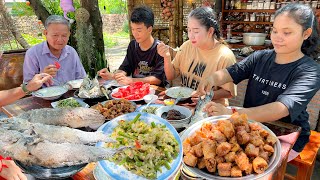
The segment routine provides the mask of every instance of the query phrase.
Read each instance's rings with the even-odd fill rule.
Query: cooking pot
[[[263,33],[243,33],[243,43],[247,45],[251,45],[253,46],[258,45],[262,45],[266,42],[265,41],[267,34]]]

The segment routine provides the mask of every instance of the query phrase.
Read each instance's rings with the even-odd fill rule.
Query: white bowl
[[[193,89],[187,87],[183,87],[177,86],[179,87],[172,87],[166,90],[165,93],[168,96],[172,98],[176,98],[175,99],[179,97],[182,98],[179,100],[183,101],[191,97],[191,96],[194,91]]]
[[[49,87],[41,89],[32,93],[32,95],[37,97],[42,98],[46,100],[52,100],[60,98],[60,97],[68,91],[68,88],[63,86],[51,86],[53,87]]]
[[[168,122],[176,128],[181,128],[188,124],[189,124],[191,116],[192,116],[192,111],[189,109],[185,107],[176,105],[174,106],[165,106],[158,108],[155,112],[156,115],[160,117],[165,112],[167,112],[172,109],[179,111],[182,114],[186,116],[186,118],[185,119],[177,120],[167,120]]]
[[[73,80],[66,82],[71,85],[73,89],[79,89],[83,81],[83,79],[76,79],[78,80]]]
[[[156,101],[158,98],[158,96],[153,94],[147,94],[149,95],[145,95],[143,98],[143,100],[147,103],[149,103],[151,100]]]

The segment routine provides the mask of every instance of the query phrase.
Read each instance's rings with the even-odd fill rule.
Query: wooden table
[[[280,179],[284,179],[284,175],[286,170],[288,156],[289,152],[292,148],[298,137],[300,133],[301,129],[300,127],[290,124],[281,122],[279,121],[274,122],[264,123],[270,129],[274,132],[279,139],[282,147],[281,158],[279,166],[273,173],[271,176],[265,179],[273,179],[277,180]],[[10,117],[16,116],[24,112],[32,109],[47,108],[51,107],[51,101],[44,100],[40,98],[30,96],[25,98],[21,99],[10,105],[5,106],[1,107],[1,110]],[[78,180],[93,180],[94,178],[92,172],[95,166],[95,163],[90,163],[80,172],[73,176],[73,179]],[[163,104],[163,100],[167,98],[164,94],[165,89],[157,86],[151,86],[156,90],[156,94],[160,97],[159,98],[156,103]],[[195,104],[190,101],[180,102],[179,104],[187,107],[191,109],[195,108]],[[74,91],[69,91],[68,93],[64,94],[62,98],[67,98],[73,96]],[[145,102],[139,102],[141,104]]]

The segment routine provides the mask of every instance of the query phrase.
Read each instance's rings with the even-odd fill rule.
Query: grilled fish
[[[47,108],[37,109],[31,110],[21,114],[22,115],[16,116],[19,118],[25,119],[32,123],[40,123],[50,125],[55,125],[73,127],[71,128],[89,127],[96,128],[100,126],[104,123],[105,119],[103,115],[101,115],[99,111],[94,109],[88,108],[78,107],[76,108],[67,108],[63,109],[55,108],[57,109]]]
[[[37,123],[31,123],[27,120],[13,117],[15,118],[3,119],[0,123],[0,128],[8,130],[15,130],[24,133],[25,136],[36,135],[41,139],[56,143],[62,143],[67,142],[65,143],[84,144],[92,144],[100,141],[103,142],[117,142],[100,131],[94,132],[87,132],[76,129],[74,129],[67,127],[48,125]]]
[[[9,156],[19,161],[24,164],[29,165],[36,165],[43,166],[49,168],[54,168],[66,166],[70,166],[98,161],[109,158],[115,154],[129,147],[123,147],[116,149],[111,149],[100,147],[91,146],[79,144],[67,143],[53,143],[45,140],[43,141],[36,136],[25,136],[20,132],[13,130],[8,130],[0,129],[0,155],[5,156]]]

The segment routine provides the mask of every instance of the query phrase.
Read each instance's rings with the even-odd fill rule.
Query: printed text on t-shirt
[[[202,62],[198,62],[193,69],[192,71],[192,69],[194,62],[194,60],[190,65],[188,69],[188,73],[183,73],[181,74],[181,78],[182,86],[184,86],[189,87],[193,89],[197,89],[198,85],[199,85],[199,81],[190,77],[196,77],[196,76],[201,77],[196,79],[200,79],[203,75],[204,70],[205,70],[207,65],[206,64]],[[192,72],[191,74],[189,73]],[[193,76],[194,74],[195,76]]]
[[[262,78],[255,74],[253,74],[253,80],[254,80],[262,84],[264,84],[277,88],[286,89],[286,86],[288,85],[284,84],[274,81],[267,79]]]

